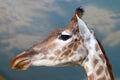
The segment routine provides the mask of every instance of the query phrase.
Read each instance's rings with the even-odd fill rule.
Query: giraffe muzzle
[[[23,57],[15,57],[11,64],[11,68],[13,69],[24,70],[28,69],[31,65],[31,60],[29,58]]]

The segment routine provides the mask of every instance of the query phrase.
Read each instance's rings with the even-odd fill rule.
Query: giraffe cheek
[[[63,57],[68,57],[71,52],[71,49],[67,49],[69,50],[64,51],[61,56],[61,57],[65,56]]]
[[[79,53],[80,58],[84,58],[88,55],[88,51],[86,49],[82,48],[78,50],[78,55]]]

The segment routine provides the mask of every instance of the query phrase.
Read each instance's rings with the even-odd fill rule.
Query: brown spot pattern
[[[99,54],[99,56],[102,60],[104,64],[105,62],[105,60],[103,55],[101,54]]]
[[[104,71],[103,66],[99,66],[99,67],[96,72],[97,75],[100,75],[103,71],[103,69]]]
[[[112,70],[112,66],[110,64],[109,60],[105,51],[101,43],[98,39],[96,35],[94,33],[95,38],[97,41],[99,45],[101,50],[102,50],[104,58],[105,58],[106,63],[108,72],[110,76],[110,79],[113,80],[114,80],[114,78]]]
[[[51,56],[50,58],[49,56],[49,60],[53,60],[55,58]]]
[[[68,56],[71,57],[74,53],[75,52],[71,51]]]
[[[68,48],[72,48],[74,44],[73,42],[72,44],[68,45]]]
[[[97,79],[98,80],[106,80],[106,77],[104,76]]]
[[[70,49],[66,50],[66,51],[62,53],[61,57],[66,56],[67,56],[71,53],[71,49]]]
[[[86,58],[85,62],[88,62],[89,60],[89,58]]]
[[[80,41],[77,42],[79,46],[81,43]]]
[[[66,46],[62,48],[62,51],[66,50],[68,48]]]
[[[94,68],[97,64],[98,63],[98,59],[95,59],[94,58],[93,63]]]
[[[52,43],[48,45],[47,49],[50,49],[56,46],[56,44],[54,43]]]
[[[77,43],[75,43],[73,48],[73,52],[74,50],[75,52],[78,47]]]
[[[60,50],[56,50],[55,53],[55,55],[58,55],[62,52]]]
[[[95,75],[91,74],[88,76],[88,80],[94,80],[94,76]]]
[[[99,49],[99,47],[97,43],[95,46],[95,50],[98,51]]]

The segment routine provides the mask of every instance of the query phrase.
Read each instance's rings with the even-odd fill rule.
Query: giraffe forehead
[[[58,29],[54,30],[51,34],[50,32],[50,35],[41,42],[38,44],[34,46],[33,47],[37,48],[45,46],[45,44],[47,44],[52,41],[56,39],[59,33],[60,33],[64,30],[60,29]]]
[[[44,40],[49,40],[55,38],[57,38],[58,34],[62,32],[64,30],[58,29],[56,30],[55,30]]]

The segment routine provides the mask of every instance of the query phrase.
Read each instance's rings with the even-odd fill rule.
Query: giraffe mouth
[[[31,65],[31,60],[27,58],[16,58],[12,61],[11,66],[12,69],[24,70],[28,69]]]

